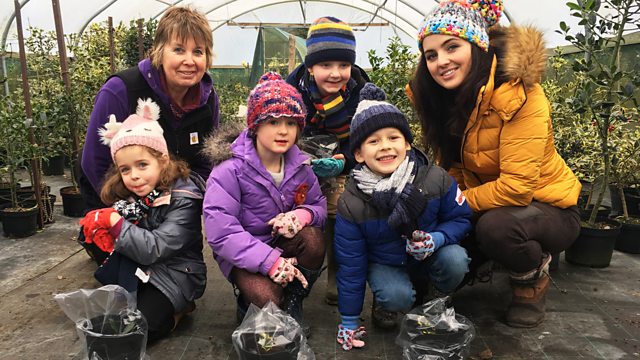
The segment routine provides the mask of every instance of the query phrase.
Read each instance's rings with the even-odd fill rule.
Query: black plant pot
[[[83,217],[85,212],[85,206],[83,198],[78,188],[71,186],[60,188],[60,193],[62,198],[63,208],[63,215],[71,217]]]
[[[622,222],[621,231],[616,241],[615,245],[615,249],[627,253],[636,254],[640,254],[640,225],[636,224],[626,223]]]
[[[11,208],[7,208],[0,210],[0,217],[2,222],[4,235],[8,237],[11,236],[19,238],[27,237],[35,234],[38,228],[37,220],[39,214],[39,210],[36,206],[31,208],[18,210]]]
[[[58,156],[51,157],[42,161],[42,168],[43,174],[47,176],[54,175],[64,175],[65,159],[63,155],[56,155]]]
[[[640,217],[640,195],[632,193],[625,193],[625,199],[629,216],[631,216]]]
[[[299,346],[299,342],[288,341],[284,336],[279,336],[277,344],[267,349],[262,348],[258,343],[259,335],[255,333],[244,333],[240,335],[240,340],[243,346],[236,347],[237,352],[240,360],[258,360],[262,359],[285,360],[295,360],[298,358]]]
[[[565,250],[565,260],[570,263],[585,266],[597,268],[603,268],[609,266],[616,240],[620,232],[621,224],[614,220],[606,218],[598,218],[596,222],[602,222],[606,223],[611,227],[608,229],[588,228],[583,226],[578,237],[575,241],[569,248]]]
[[[100,316],[90,319],[91,326],[92,330],[88,330],[88,326],[78,328],[85,335],[88,359],[95,359],[140,360],[144,354],[146,347],[146,338],[144,332],[136,331],[125,334],[115,334],[104,327],[103,324],[109,321],[108,317],[120,317],[117,315],[108,315],[104,316]]]

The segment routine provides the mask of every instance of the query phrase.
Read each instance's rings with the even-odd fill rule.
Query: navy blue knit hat
[[[345,61],[354,64],[356,56],[355,50],[356,44],[354,33],[349,25],[334,17],[323,17],[315,20],[309,28],[306,41],[307,53],[304,61],[307,68],[324,61]]]
[[[391,104],[385,101],[386,95],[383,90],[379,88],[372,83],[366,83],[360,92],[360,101],[351,122],[349,139],[350,143],[350,152],[352,153],[359,148],[362,142],[369,136],[376,131],[383,128],[390,127],[396,128],[402,132],[407,141],[411,144],[413,140],[413,136],[406,118],[398,108]]]

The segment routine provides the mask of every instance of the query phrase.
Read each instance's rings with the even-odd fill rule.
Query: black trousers
[[[149,283],[145,283],[139,282],[137,293],[137,306],[147,320],[148,326],[148,342],[151,343],[164,337],[170,333],[174,326],[174,316],[175,310],[170,300],[158,289]]]
[[[563,209],[544,203],[534,201],[529,206],[521,207],[504,207],[493,209],[481,214],[476,220],[473,234],[461,243],[467,249],[472,260],[471,268],[476,268],[487,260],[495,260],[512,272],[524,272],[537,268],[540,264],[543,252],[558,253],[568,248],[575,240],[579,234],[580,228],[580,214],[577,206]]]

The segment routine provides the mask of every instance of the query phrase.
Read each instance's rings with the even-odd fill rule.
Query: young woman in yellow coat
[[[535,327],[544,319],[545,295],[549,285],[548,268],[552,253],[558,253],[570,246],[579,233],[579,212],[576,205],[581,185],[554,148],[549,103],[539,83],[546,66],[546,52],[541,33],[533,28],[513,25],[508,27],[493,26],[499,19],[503,7],[502,0],[445,0],[427,16],[418,36],[421,58],[415,74],[409,85],[409,92],[421,121],[425,145],[433,151],[441,166],[449,170],[463,190],[463,194],[477,216],[474,235],[468,239],[468,247],[480,249],[473,260],[479,260],[484,256],[500,263],[510,271],[513,295],[506,317],[507,324],[518,327]]]

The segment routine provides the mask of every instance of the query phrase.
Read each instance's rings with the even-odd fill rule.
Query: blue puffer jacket
[[[339,200],[335,227],[334,254],[339,267],[336,275],[338,288],[338,304],[341,315],[356,316],[361,313],[365,294],[368,266],[370,262],[387,265],[402,267],[407,265],[409,255],[405,251],[406,242],[398,229],[391,228],[387,221],[389,214],[374,207],[370,196],[358,189],[355,179],[350,178]],[[429,200],[423,212],[416,221],[416,228],[427,232],[441,232],[445,239],[444,245],[457,244],[471,229],[470,217],[472,213],[456,183],[442,168],[428,163],[425,156],[416,152],[424,164],[418,170],[413,185],[422,190]],[[403,233],[409,233],[416,229],[403,229]]]

